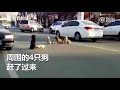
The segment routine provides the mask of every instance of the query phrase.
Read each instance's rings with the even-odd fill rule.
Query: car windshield
[[[61,25],[63,23],[60,21],[56,22],[52,25]]]
[[[20,24],[28,24],[28,20],[21,20]]]
[[[89,21],[81,21],[86,25],[98,25],[96,23]]]

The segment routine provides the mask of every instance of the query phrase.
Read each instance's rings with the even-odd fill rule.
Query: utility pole
[[[77,12],[77,20],[84,20],[84,12]]]

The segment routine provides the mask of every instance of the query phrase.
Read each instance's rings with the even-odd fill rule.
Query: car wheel
[[[76,32],[78,33],[75,33],[74,37],[75,41],[80,41],[81,40],[81,36],[80,33]]]
[[[7,25],[5,28],[8,29]]]
[[[120,31],[118,35],[118,39],[120,42]]]
[[[22,29],[21,32],[24,32]]]
[[[90,39],[93,41],[91,42],[96,42],[98,40],[95,38]]]
[[[12,50],[12,47],[6,47],[7,50]]]
[[[58,30],[56,33],[56,36],[60,37],[60,34]]]
[[[38,31],[43,32],[45,30],[42,28]]]
[[[50,35],[51,34],[53,33],[51,27],[49,30]]]

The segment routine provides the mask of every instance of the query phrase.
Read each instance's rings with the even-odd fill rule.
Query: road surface
[[[47,36],[50,36],[53,43],[54,42],[55,42],[54,36],[56,35],[52,34],[49,34],[47,28],[43,33],[39,32],[32,32],[34,33],[25,32],[21,33],[19,29],[12,28],[14,29],[8,29],[14,34],[15,40],[15,41],[13,49],[10,51],[4,50],[0,50],[0,78],[120,78],[120,43],[119,41],[111,40],[100,40],[96,42],[86,41],[78,42],[72,41],[72,44],[62,44],[60,45],[56,44],[52,44],[50,45],[46,44]],[[37,60],[33,62],[34,61],[23,62],[25,61],[20,62],[18,61],[14,62],[10,61],[8,62],[7,59],[7,54],[48,54],[49,56],[49,60],[47,61],[39,61]],[[6,68],[7,63],[16,63],[18,64],[23,63],[33,63],[37,65],[37,67],[35,71],[24,71],[20,70],[16,71],[7,71]],[[43,49],[39,49],[29,50],[30,40],[32,34],[33,36],[33,34],[37,36],[37,44],[44,44],[46,47]]]

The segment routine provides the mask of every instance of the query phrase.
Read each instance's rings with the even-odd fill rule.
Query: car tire
[[[120,42],[120,31],[118,35],[118,39]]]
[[[74,36],[74,40],[77,41],[81,41],[82,40],[81,36],[79,32],[76,32]]]
[[[53,33],[51,28],[50,30],[49,28],[49,33],[52,34]]]
[[[58,31],[56,31],[56,36],[60,37],[60,32]]]
[[[8,29],[7,25],[5,28]]]
[[[45,30],[42,28],[38,31],[43,32]]]
[[[12,47],[6,47],[7,50],[12,50]]]
[[[95,38],[90,39],[93,41],[91,42],[96,42],[98,40]]]
[[[24,32],[24,30],[21,30],[21,32]]]

